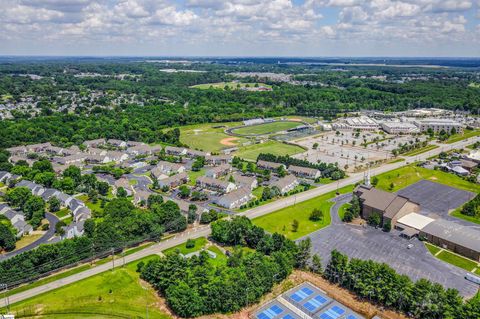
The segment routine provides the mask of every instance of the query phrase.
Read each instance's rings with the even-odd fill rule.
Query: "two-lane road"
[[[261,206],[249,210],[238,214],[251,218],[258,217],[297,203],[319,196],[345,186],[363,181],[364,173],[355,173],[344,179],[333,183],[320,186],[314,189]],[[9,297],[10,303],[15,303],[78,281],[84,279],[111,269],[112,265],[110,263],[97,266],[77,274],[13,295]],[[196,238],[210,236],[210,226],[204,226],[193,230],[187,231],[173,238],[166,240],[125,257],[125,263],[134,261],[153,254],[157,254],[166,249],[184,242],[190,238]],[[411,157],[407,157],[405,161],[389,164],[375,168],[371,170],[371,175],[377,175],[406,165],[414,161],[421,161],[438,154],[443,151],[447,151],[453,149],[463,148],[477,141],[480,141],[480,137],[470,138],[470,139],[442,146],[438,148],[416,156]],[[120,261],[114,265],[120,266]]]

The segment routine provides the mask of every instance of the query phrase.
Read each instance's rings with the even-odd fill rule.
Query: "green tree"
[[[118,187],[117,190],[117,197],[122,198],[126,198],[127,196],[128,195],[126,190],[122,187]]]
[[[60,210],[60,206],[61,206],[60,202],[56,197],[52,196],[48,201],[49,211],[53,213],[56,212],[58,212]]]
[[[316,208],[314,209],[313,209],[309,217],[309,220],[316,222],[317,221],[323,220],[324,216],[323,212],[320,209]]]
[[[188,198],[190,195],[190,189],[189,187],[185,185],[181,185],[179,188],[179,196],[182,198]]]
[[[298,220],[294,219],[292,223],[292,232],[297,232],[299,227],[299,223]]]
[[[6,251],[10,251],[14,249],[15,249],[16,244],[16,240],[15,236],[12,232],[9,227],[0,222],[0,250],[4,249]]]

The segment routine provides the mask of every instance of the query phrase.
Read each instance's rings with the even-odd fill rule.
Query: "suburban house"
[[[158,184],[160,188],[167,187],[170,189],[175,188],[188,182],[189,178],[187,173],[183,172],[183,173],[176,174],[164,179],[158,180]]]
[[[173,199],[172,201],[177,204],[181,212],[182,213],[186,215],[188,214],[192,205],[195,206],[195,210],[194,212],[198,214],[203,212],[208,211],[207,209],[195,204],[193,204],[187,201],[179,199]],[[165,200],[171,200],[167,198],[166,198]]]
[[[252,190],[258,187],[258,182],[256,177],[254,176],[249,176],[243,175],[236,173],[229,175],[234,178],[233,179],[235,184],[236,185],[240,188],[241,187],[248,187]]]
[[[90,155],[83,153],[78,153],[80,154],[76,154],[63,157],[57,157],[53,158],[53,161],[59,164],[64,165],[75,165],[83,163],[87,158]]]
[[[249,202],[253,197],[251,190],[247,187],[243,187],[238,189],[234,190],[215,199],[215,204],[230,209],[234,209],[239,207]]]
[[[186,155],[187,151],[187,149],[182,147],[178,147],[168,146],[166,147],[165,148],[165,153],[169,155],[179,156],[183,156]]]
[[[99,139],[84,141],[83,143],[87,148],[98,147],[98,146],[106,144],[106,140],[102,138],[100,139]]]
[[[222,176],[227,175],[232,169],[231,165],[229,164],[223,164],[219,166],[216,166],[207,170],[205,176],[213,178],[218,178]]]
[[[127,142],[121,140],[115,139],[108,139],[107,142],[107,144],[114,146],[118,148],[123,148],[127,147]]]
[[[281,178],[274,182],[269,185],[272,187],[277,187],[282,195],[286,194],[294,189],[299,185],[299,182],[297,178],[293,175],[288,175],[286,176]]]
[[[51,143],[47,142],[48,143],[43,143],[27,145],[26,147],[28,152],[33,153],[40,153],[45,152],[45,151],[47,148],[52,146]]]
[[[62,235],[62,239],[70,239],[76,237],[82,236],[84,232],[84,220],[78,222],[72,223],[69,225],[62,228],[65,232],[63,236]]]
[[[28,151],[26,147],[24,146],[18,146],[14,147],[8,148],[6,150],[12,155],[17,155],[24,154],[28,153]]]
[[[185,172],[186,168],[182,165],[177,163],[173,163],[164,161],[160,161],[155,168],[154,167],[151,171],[152,176],[156,178],[160,178],[163,175],[169,175],[174,174],[181,173]]]
[[[128,159],[128,154],[118,151],[109,151],[105,154],[107,159],[105,160],[108,162],[122,162]]]
[[[134,194],[134,203],[138,205],[139,204],[143,201],[146,203],[147,202],[149,197],[152,193],[144,190],[136,190],[136,191]]]
[[[214,166],[219,165],[231,163],[232,159],[232,156],[230,155],[208,155],[205,157],[205,161],[206,165]]]
[[[461,167],[466,170],[470,173],[472,172],[472,170],[478,167],[478,163],[474,162],[476,161],[465,159],[461,159],[460,162]]]
[[[116,194],[118,190],[118,188],[122,187],[127,193],[127,196],[131,196],[133,193],[130,183],[128,179],[123,177],[115,181],[113,190],[114,190]]]
[[[224,193],[228,193],[235,189],[236,188],[235,184],[232,183],[227,181],[220,180],[205,176],[202,176],[197,179],[196,183],[199,187],[216,191]]]
[[[257,163],[257,168],[264,170],[276,171],[277,170],[281,167],[283,166],[285,169],[285,165],[280,163],[271,162],[260,160]]]
[[[321,177],[321,172],[317,169],[292,165],[288,166],[288,171],[298,177],[312,179],[316,179],[320,177]]]
[[[157,152],[161,151],[161,146],[151,146],[144,144],[140,144],[128,148],[126,151],[128,154],[135,155],[150,155]]]
[[[26,223],[22,212],[16,211],[10,208],[7,204],[1,202],[0,207],[0,215],[2,215],[6,217],[17,231],[17,237],[20,237],[33,231],[33,230],[32,226]]]
[[[106,149],[102,149],[93,147],[86,149],[86,153],[93,155],[105,156],[106,155],[108,151]]]
[[[186,154],[186,156],[190,158],[205,157],[210,154],[207,153],[202,151],[187,149]]]
[[[377,189],[371,186],[360,185],[354,190],[354,194],[359,197],[362,209],[361,215],[364,219],[368,219],[372,214],[380,214],[382,226],[385,222],[390,221],[392,228],[394,227],[399,219],[411,213],[417,213],[421,210],[418,204],[411,201],[407,198],[396,194]]]

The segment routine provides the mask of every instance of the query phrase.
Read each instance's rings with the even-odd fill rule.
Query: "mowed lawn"
[[[287,144],[275,141],[269,141],[264,143],[251,145],[241,148],[235,155],[247,160],[255,161],[260,153],[269,153],[277,156],[282,155],[292,155],[304,152],[304,149],[299,146]]]
[[[186,248],[186,242],[170,248],[163,251],[163,253],[167,254],[168,253],[173,253],[177,251],[178,250],[181,254],[185,255],[194,252],[198,251],[205,247],[208,242],[206,238],[204,237],[200,237],[202,238],[195,239],[195,243],[194,247],[190,248]]]
[[[378,175],[378,183],[376,187],[388,191],[394,192],[417,182],[423,179],[443,184],[460,189],[477,193],[480,192],[480,185],[468,182],[457,176],[452,174],[437,170],[432,170],[412,165],[410,165]],[[393,189],[389,188],[393,182]]]
[[[211,123],[195,125],[191,125],[180,127],[180,141],[193,149],[202,150],[208,152],[217,152],[223,149],[239,145],[248,140],[244,138],[235,138],[224,133],[224,130],[229,127],[238,126],[242,124],[238,122],[230,122],[228,123]],[[225,139],[229,139],[229,143],[233,145],[225,145]]]
[[[244,135],[256,135],[273,133],[286,130],[297,127],[302,124],[298,122],[288,121],[280,121],[278,122],[274,122],[257,125],[246,126],[233,130],[233,133]]]
[[[276,232],[284,235],[288,238],[294,240],[318,230],[329,225],[331,221],[330,210],[334,203],[329,200],[335,197],[335,191],[334,191],[306,201],[298,203],[295,205],[287,207],[277,211],[254,219],[252,223],[263,228],[270,233]],[[311,213],[315,208],[319,209],[323,212],[324,216],[323,220],[315,222],[308,220]],[[353,191],[353,185],[338,189],[341,194]],[[292,226],[293,220],[297,220],[299,223],[298,232],[292,232]]]
[[[108,271],[55,290],[15,304],[11,305],[12,313],[18,317],[24,317],[49,318],[145,318],[147,304],[149,318],[165,319],[170,317],[158,309],[158,297],[155,291],[150,287],[142,287],[136,268],[139,260],[113,271]],[[144,263],[151,258],[160,258],[156,256],[151,256],[143,259]]]
[[[464,140],[473,137],[480,136],[480,130],[464,130],[464,133],[462,134],[455,134],[449,137],[446,143],[449,144]]]

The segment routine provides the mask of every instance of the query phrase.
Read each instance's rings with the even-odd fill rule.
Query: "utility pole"
[[[114,248],[111,249],[112,255],[112,271],[113,271],[115,266],[114,261]]]
[[[1,283],[0,286],[0,288],[4,290],[4,297],[7,311],[7,315],[10,311],[9,304],[9,299],[7,295],[8,285],[8,284]]]

